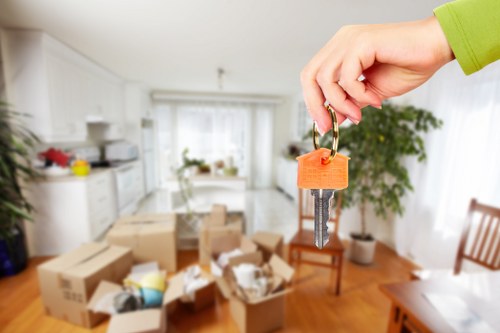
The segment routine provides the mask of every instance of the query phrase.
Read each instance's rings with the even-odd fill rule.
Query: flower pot
[[[370,236],[365,239],[356,234],[351,234],[351,240],[349,248],[349,259],[354,262],[359,264],[366,265],[372,264],[374,256],[376,244],[376,240]]]
[[[11,231],[9,239],[0,238],[0,276],[9,276],[17,274],[26,268],[27,264],[27,253],[24,234],[21,228],[16,225]]]

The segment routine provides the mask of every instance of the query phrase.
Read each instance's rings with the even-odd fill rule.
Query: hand
[[[312,118],[316,121],[320,132],[325,134],[331,127],[331,120],[324,106],[326,100],[336,111],[339,123],[348,118],[357,125],[361,119],[361,108],[370,105],[380,108],[384,99],[400,95],[412,90],[427,81],[443,65],[454,59],[454,55],[436,18],[434,16],[424,20],[404,23],[373,25],[344,26],[334,36],[313,58],[302,71],[301,80],[306,106]],[[365,79],[359,80],[362,75]]]

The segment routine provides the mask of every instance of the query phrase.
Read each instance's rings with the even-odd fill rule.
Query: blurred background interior
[[[0,5],[0,100],[10,105],[1,107],[29,115],[2,116],[2,122],[15,137],[23,128],[35,134],[39,140],[23,140],[25,163],[15,158],[1,165],[12,171],[2,174],[1,233],[0,326],[7,332],[83,332],[89,329],[99,332],[264,332],[278,330],[297,332],[341,332],[420,331],[455,328],[441,312],[427,321],[416,319],[418,325],[395,328],[390,315],[394,297],[382,285],[408,282],[414,269],[453,269],[466,251],[475,251],[476,263],[465,267],[475,272],[478,261],[486,261],[486,269],[499,269],[500,225],[495,209],[480,211],[494,217],[476,218],[473,198],[489,206],[500,205],[500,156],[497,152],[500,139],[500,63],[493,64],[481,72],[466,78],[456,61],[448,64],[423,86],[384,105],[384,118],[368,117],[356,132],[347,122],[340,127],[341,151],[349,156],[350,188],[335,195],[344,205],[331,209],[330,246],[319,254],[309,241],[311,196],[297,190],[297,157],[313,150],[310,119],[300,90],[299,71],[342,25],[407,21],[428,17],[444,0],[407,1],[395,0],[365,1],[260,1],[229,0],[193,1],[1,0]],[[16,143],[4,135],[1,160],[7,161]],[[125,289],[129,308],[117,307],[117,295]],[[374,159],[358,160],[360,146]],[[159,304],[148,292],[150,288],[161,291]],[[417,117],[425,117],[426,130],[417,127]],[[417,151],[404,152],[398,144],[403,142]],[[392,119],[402,127],[396,128],[380,119]],[[107,305],[105,295],[116,297]],[[348,145],[348,139],[361,144]]]

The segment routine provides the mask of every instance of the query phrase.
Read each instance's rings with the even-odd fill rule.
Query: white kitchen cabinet
[[[96,122],[113,124],[115,128],[112,139],[124,138],[123,111],[123,83],[121,79],[64,44],[42,32],[22,30],[1,30],[2,56],[4,62],[7,98],[16,110],[31,116],[27,121],[28,127],[45,142],[78,142],[87,140],[87,122]],[[121,129],[116,132],[116,126]]]
[[[70,251],[83,243],[94,241],[101,237],[117,218],[117,207],[114,177],[111,170],[96,170],[86,177],[67,176],[48,178],[33,185],[30,190],[30,198],[36,210],[34,214],[34,223],[27,222],[26,227],[29,251],[31,256],[56,255]]]

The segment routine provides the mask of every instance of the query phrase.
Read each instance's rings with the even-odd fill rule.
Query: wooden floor
[[[412,264],[396,255],[394,251],[378,243],[375,262],[372,266],[358,266],[345,259],[342,283],[342,293],[338,297],[327,290],[329,279],[329,268],[304,265],[298,268],[292,293],[287,295],[286,304],[286,321],[283,332],[328,332],[345,333],[385,332],[388,321],[389,309],[389,302],[378,289],[379,284],[408,280],[410,271],[415,268]],[[49,333],[62,332],[106,332],[107,321],[92,330],[87,330],[44,315],[39,292],[35,266],[47,259],[35,258],[30,261],[29,268],[18,276],[0,279],[0,332],[45,332]],[[193,315],[178,308],[169,319],[168,332],[237,332],[236,326],[230,317],[228,304],[218,297],[216,306]],[[197,251],[179,252],[179,261],[181,268],[197,262]]]

